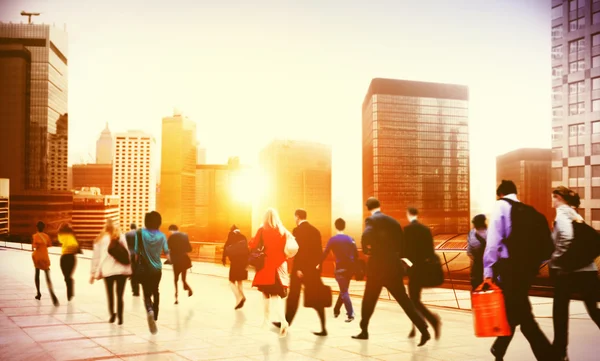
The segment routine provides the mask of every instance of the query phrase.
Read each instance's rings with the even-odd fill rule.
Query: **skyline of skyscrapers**
[[[377,78],[372,80],[363,103],[363,206],[365,219],[369,215],[364,206],[366,199],[373,196],[380,200],[384,212],[405,224],[407,207],[417,207],[420,219],[432,229],[433,234],[450,233],[466,233],[470,228],[469,156],[468,121],[468,90],[467,86]]]
[[[177,225],[181,228],[185,229],[193,226],[195,219],[195,199],[197,151],[196,130],[196,123],[185,116],[180,111],[175,111],[173,115],[162,119],[161,165],[160,180],[160,191],[158,195],[157,209],[163,217],[163,224],[166,228],[171,224]]]
[[[113,184],[112,195],[119,196],[120,200],[120,225],[122,229],[127,229],[132,222],[142,227],[145,214],[156,209],[156,179],[154,163],[155,141],[153,137],[144,131],[130,131],[115,134],[115,142],[113,162]]]

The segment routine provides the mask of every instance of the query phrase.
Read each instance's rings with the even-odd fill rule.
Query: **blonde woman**
[[[109,313],[110,317],[109,322],[113,324],[118,316],[118,324],[122,326],[123,320],[123,297],[126,280],[132,273],[129,253],[125,236],[121,234],[118,227],[109,219],[101,233],[94,241],[90,283],[93,284],[96,279],[104,279],[107,294]],[[114,312],[114,290],[116,284],[117,313]]]
[[[58,239],[61,244],[62,249],[60,261],[61,270],[63,274],[67,290],[67,298],[70,302],[74,296],[74,281],[72,277],[74,271],[76,267],[77,260],[76,255],[80,251],[78,242],[77,241],[73,230],[69,224],[62,224],[58,231]]]
[[[256,249],[261,243],[264,247],[265,259],[263,268],[256,272],[253,282],[253,287],[257,287],[263,294],[264,298],[264,327],[270,323],[270,311],[272,307],[281,325],[280,333],[281,337],[286,337],[289,325],[286,320],[284,306],[282,299],[286,297],[289,284],[288,270],[286,259],[292,255],[286,253],[286,242],[289,237],[293,238],[288,230],[284,227],[276,210],[269,208],[265,214],[263,224],[259,229],[249,245],[250,249]]]

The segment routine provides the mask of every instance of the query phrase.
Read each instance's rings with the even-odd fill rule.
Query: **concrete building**
[[[106,195],[112,194],[113,176],[112,164],[75,164],[72,166],[73,182],[73,189],[80,189],[84,187],[95,187],[100,188],[101,194]]]
[[[3,177],[0,181],[0,239],[8,237],[10,229],[9,227],[10,223],[10,211],[9,207],[10,193],[10,189],[9,180]]]
[[[72,192],[27,191],[16,194],[10,193],[10,238],[19,241],[28,241],[36,231],[36,225],[38,221],[43,221],[46,225],[45,231],[54,240],[56,240],[57,232],[61,224],[66,223],[71,223],[72,219],[73,200],[73,196]]]
[[[157,207],[163,218],[163,225],[166,229],[170,224],[177,224],[183,231],[194,225],[195,218],[195,199],[197,150],[196,145],[196,123],[184,116],[179,112],[175,112],[173,116],[162,118],[162,155],[160,179],[160,188]]]
[[[68,88],[67,33],[50,25],[0,23],[0,77],[2,81],[0,92],[0,132],[5,139],[11,139],[7,146],[11,148],[9,153],[5,153],[5,149],[0,148],[0,154],[11,154],[11,157],[3,157],[0,161],[0,176],[11,179],[11,194],[24,190],[67,190],[68,119],[67,114]]]
[[[102,132],[96,143],[96,164],[112,164],[113,158],[113,138],[107,123],[105,128]]]
[[[120,197],[120,218],[121,228],[125,229],[132,223],[142,225],[146,213],[155,209],[156,203],[156,176],[154,164],[155,140],[151,135],[141,131],[130,131],[125,133],[116,133],[115,138],[115,144],[113,162],[113,180],[112,195]]]
[[[534,207],[535,209],[544,214],[550,224],[552,224],[555,217],[555,212],[552,207],[551,198],[552,189],[551,180],[552,149],[519,149],[497,157],[496,168],[496,179],[498,185],[503,179],[511,180],[516,184],[518,193],[519,200]]]
[[[86,187],[75,191],[73,197],[72,227],[81,246],[85,248],[91,248],[94,240],[102,230],[108,219],[112,220],[118,226],[120,222],[119,215],[119,196],[102,195],[99,188],[92,188]],[[120,230],[123,232],[129,230],[128,227]]]
[[[262,173],[265,177],[265,189],[256,211],[256,215],[260,220],[268,206],[277,209],[285,226],[291,231],[295,226],[295,210],[299,208],[305,209],[308,214],[308,221],[321,231],[323,245],[327,242],[331,235],[332,223],[331,150],[331,146],[309,142],[281,140],[272,142],[260,152],[259,161]],[[260,225],[256,221],[255,226]]]
[[[552,66],[552,154],[552,186],[564,185],[577,190],[582,198],[581,213],[594,228],[600,231],[600,24],[600,2],[587,0],[567,1],[552,0],[552,18],[551,30],[552,48],[551,58]]]
[[[231,225],[236,224],[242,233],[249,237],[252,230],[252,203],[247,199],[240,199],[236,197],[236,193],[233,188],[251,177],[248,167],[241,166],[232,158],[227,164],[212,165],[208,164],[197,165],[196,170],[195,225],[190,232],[196,241],[225,241]]]
[[[383,211],[406,225],[406,209],[411,206],[419,209],[421,221],[432,229],[432,234],[468,233],[470,223],[468,111],[468,90],[467,86],[388,79],[373,79],[363,102],[363,130],[362,134],[363,160],[363,203],[364,217],[368,216],[364,203],[368,197],[374,196],[381,201]]]

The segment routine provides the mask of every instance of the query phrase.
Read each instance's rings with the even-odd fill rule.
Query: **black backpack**
[[[574,237],[567,249],[561,256],[554,260],[554,264],[566,271],[575,271],[591,264],[600,254],[600,234],[593,228],[584,222],[573,221]]]
[[[507,239],[504,241],[508,250],[511,266],[519,272],[524,272],[530,275],[536,275],[543,262],[549,260],[554,250],[554,244],[549,226],[545,216],[538,212],[531,206],[505,198],[501,199],[511,204],[511,232]]]

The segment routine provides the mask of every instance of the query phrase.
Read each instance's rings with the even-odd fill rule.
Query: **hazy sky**
[[[550,0],[544,0],[396,0],[388,1],[322,0],[282,1],[212,0],[30,1],[0,0],[0,20],[18,22],[20,10],[43,12],[36,22],[66,24],[69,35],[69,141],[70,163],[91,161],[95,154],[95,141],[108,120],[111,130],[144,129],[154,134],[160,143],[161,117],[168,116],[176,106],[198,123],[198,137],[202,146],[208,148],[208,162],[223,162],[231,155],[240,155],[243,162],[254,164],[257,151],[272,137],[314,140],[332,145],[334,216],[359,215],[361,210],[361,105],[371,79],[380,77],[464,84],[470,87],[471,183],[473,208],[487,212],[494,199],[495,179],[495,156],[519,147],[550,147],[551,112],[550,107]]]

